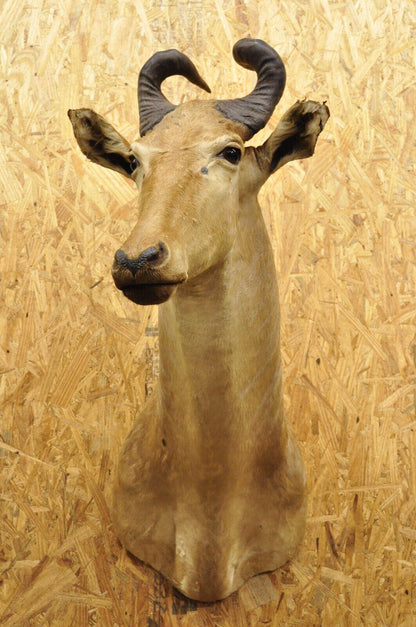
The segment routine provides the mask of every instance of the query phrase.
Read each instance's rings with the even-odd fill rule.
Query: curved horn
[[[156,53],[147,61],[140,72],[138,86],[138,94],[140,121],[140,133],[142,137],[157,124],[166,114],[175,109],[175,106],[161,93],[161,83],[168,77],[174,75],[182,75],[193,83],[210,93],[210,89],[206,83],[199,74],[195,66],[187,56],[174,49]]]
[[[243,67],[256,71],[258,79],[254,90],[247,96],[231,100],[218,101],[215,106],[224,116],[234,121],[243,123],[249,130],[248,139],[265,126],[273,112],[284,91],[286,76],[284,65],[280,57],[275,50],[262,40],[245,38],[238,41],[233,48],[233,55],[236,62]]]

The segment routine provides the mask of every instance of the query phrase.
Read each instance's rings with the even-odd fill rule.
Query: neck
[[[165,438],[175,443],[174,449],[185,451],[188,458],[213,456],[220,464],[222,457],[229,457],[231,447],[236,452],[249,443],[279,432],[283,418],[279,339],[279,304],[272,251],[261,214],[259,209],[256,224],[242,225],[232,250],[224,262],[181,287],[171,300],[159,307],[160,347],[159,413]]]

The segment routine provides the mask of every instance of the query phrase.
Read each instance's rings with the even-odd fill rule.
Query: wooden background
[[[0,0],[1,129],[0,172],[0,247],[1,267],[0,354],[0,623],[5,626],[252,627],[259,625],[389,625],[416,625],[416,420],[414,411],[416,350],[415,321],[415,130],[416,126],[415,43],[416,5],[411,0],[396,3],[385,0],[290,0],[256,2],[252,0]],[[117,174],[88,163],[76,146],[66,110],[91,105],[132,141],[138,133],[136,86],[138,70],[153,52],[174,46],[191,56],[218,98],[244,95],[254,86],[255,76],[232,62],[231,45],[242,36],[262,37],[279,51],[287,65],[287,90],[267,128],[253,140],[260,144],[292,102],[305,97],[328,101],[331,116],[313,159],[288,165],[268,182],[261,195],[280,279],[286,408],[306,459],[310,497],[306,537],[294,562],[273,574],[259,576],[224,602],[208,605],[192,603],[174,593],[161,577],[124,553],[112,531],[108,506],[117,454],[135,414],[157,379],[157,310],[135,306],[116,291],[109,273],[114,253],[135,223],[135,187]],[[175,101],[205,95],[179,77],[166,80],[166,93]]]

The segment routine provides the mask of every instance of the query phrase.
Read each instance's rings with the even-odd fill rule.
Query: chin
[[[178,284],[146,284],[144,285],[135,285],[123,288],[122,290],[124,295],[130,300],[136,304],[143,305],[157,305],[165,302],[173,295],[177,288]]]

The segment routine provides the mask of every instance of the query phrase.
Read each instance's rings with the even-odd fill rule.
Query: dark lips
[[[142,305],[155,305],[160,304],[168,300],[172,296],[180,282],[176,283],[164,284],[149,284],[133,285],[122,288],[123,294],[134,303]]]

